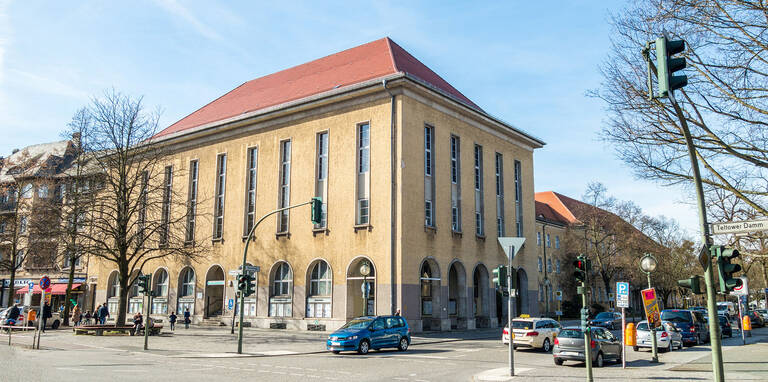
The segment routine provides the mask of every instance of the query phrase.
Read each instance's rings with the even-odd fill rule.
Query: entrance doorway
[[[205,318],[220,316],[223,310],[224,294],[225,277],[222,267],[215,265],[208,270],[206,277],[205,296]]]

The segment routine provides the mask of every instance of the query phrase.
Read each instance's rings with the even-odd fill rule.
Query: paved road
[[[507,355],[498,338],[499,330],[429,335],[415,338],[414,345],[407,352],[387,351],[373,352],[366,356],[351,354],[334,355],[324,351],[323,334],[302,332],[280,332],[265,330],[248,330],[244,348],[247,355],[239,358],[233,352],[236,348],[236,339],[225,329],[203,330],[178,331],[174,336],[150,337],[150,352],[142,351],[142,337],[117,336],[113,337],[75,336],[68,330],[50,331],[42,337],[42,350],[30,350],[31,336],[18,334],[13,335],[14,346],[0,345],[0,381],[25,380],[88,381],[92,380],[119,381],[151,380],[156,381],[241,380],[245,377],[268,381],[306,381],[310,380],[345,381],[357,380],[376,381],[468,381],[504,376]],[[708,347],[700,346],[661,355],[661,364],[649,365],[649,351],[628,352],[628,370],[615,365],[595,370],[595,377],[604,380],[642,380],[647,379],[710,380]],[[738,337],[725,340],[726,368],[729,380],[768,380],[768,365],[762,362],[768,355],[768,329],[757,329],[749,342],[764,341],[744,347]],[[515,356],[518,379],[584,380],[584,365],[572,364],[556,368],[551,355],[531,350],[517,350]]]

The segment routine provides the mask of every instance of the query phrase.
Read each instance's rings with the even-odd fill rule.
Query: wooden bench
[[[91,334],[98,336],[102,336],[105,331],[111,332],[115,332],[128,333],[132,335],[133,331],[133,326],[125,326],[103,325],[105,326],[97,325],[93,325],[89,326],[81,326],[73,328],[76,335]]]
[[[155,335],[159,335],[163,327],[163,325],[162,324],[154,323],[151,328],[149,334],[151,336]],[[138,335],[139,333],[143,333],[144,327],[143,325],[139,330],[134,333],[132,331],[131,335]]]

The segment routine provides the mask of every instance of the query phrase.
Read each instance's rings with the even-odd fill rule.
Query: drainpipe
[[[396,161],[397,157],[396,148],[396,125],[395,120],[396,114],[395,95],[392,94],[387,87],[387,79],[383,79],[382,84],[385,91],[390,95],[391,115],[391,122],[390,133],[391,137],[390,148],[391,182],[391,205],[390,218],[391,222],[390,233],[390,282],[391,286],[390,295],[390,299],[391,305],[390,310],[390,314],[395,314],[396,310],[396,298],[397,294],[396,277],[396,233],[397,225],[396,220],[397,216],[396,211],[396,195],[397,189],[396,176],[397,172]]]

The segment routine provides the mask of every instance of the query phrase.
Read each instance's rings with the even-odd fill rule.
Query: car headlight
[[[354,335],[356,336],[352,336],[345,338],[348,340],[354,340],[358,338],[358,336]]]

